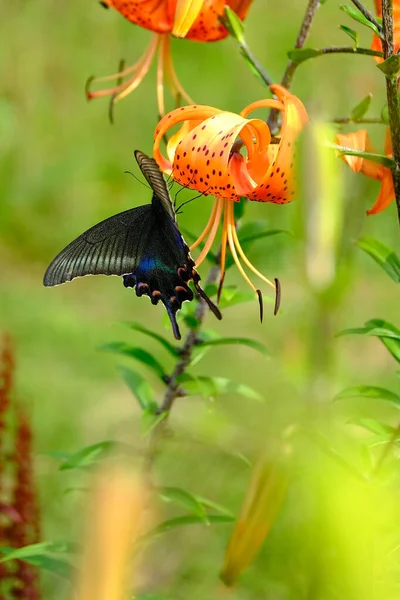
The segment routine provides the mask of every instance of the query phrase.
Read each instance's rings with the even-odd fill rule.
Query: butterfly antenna
[[[137,181],[142,185],[148,189],[152,190],[152,189],[148,184],[144,182],[140,179],[132,172],[128,170],[127,170],[123,172],[125,173],[123,174],[129,174]]]
[[[176,318],[176,310],[172,308],[170,303],[168,300],[165,304],[166,310],[172,326],[173,334],[176,340],[180,340],[181,336],[178,324]]]
[[[175,195],[174,200],[174,209],[176,206],[177,198],[179,194],[180,193],[185,189],[189,189],[189,185],[190,185],[194,177],[194,173],[191,178],[188,182],[188,183],[182,186],[181,187],[177,192]]]
[[[111,124],[114,124],[114,112],[115,100],[117,96],[117,92],[112,95],[110,99],[108,112],[109,120]],[[119,62],[118,72],[120,73],[124,70],[125,66],[125,60],[123,59],[122,58]],[[123,82],[123,78],[121,75],[117,80],[117,87],[119,87]]]
[[[211,300],[207,295],[205,292],[198,283],[194,283],[195,287],[196,290],[199,295],[207,304],[210,309],[219,321],[222,319],[222,315],[219,309]]]
[[[204,192],[202,192],[196,196],[186,201],[179,205],[179,207],[175,208],[176,214],[179,214],[180,209],[185,205],[192,202],[192,201],[196,200],[202,196],[205,196],[210,188],[206,188],[208,189]]]

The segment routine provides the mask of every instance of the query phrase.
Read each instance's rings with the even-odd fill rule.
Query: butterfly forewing
[[[109,275],[121,275],[135,271],[138,265],[143,246],[146,242],[147,234],[147,228],[151,226],[152,214],[151,205],[144,205],[115,215],[94,226],[78,237],[59,253],[49,266],[44,277],[44,285],[49,286],[57,285],[81,276],[102,274]]]
[[[154,193],[161,202],[165,210],[171,217],[176,222],[176,217],[175,212],[168,188],[164,177],[157,163],[153,158],[149,157],[139,150],[135,150],[135,157],[142,172],[152,189]]]

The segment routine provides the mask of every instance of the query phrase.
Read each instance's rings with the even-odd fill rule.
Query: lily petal
[[[106,4],[121,13],[125,18],[143,28],[158,33],[170,33],[173,26],[176,0],[106,0]]]
[[[174,23],[172,31],[172,35],[179,38],[183,38],[185,37],[199,15],[203,5],[203,0],[178,0],[175,14]]]
[[[339,145],[359,151],[364,152],[370,152],[374,153],[375,149],[370,140],[367,130],[360,130],[356,132],[350,132],[346,134],[337,134],[335,140]],[[368,177],[379,180],[382,180],[384,168],[382,165],[360,157],[348,155],[344,155],[341,157],[353,171],[362,173]]]
[[[395,199],[395,194],[392,173],[390,169],[384,166],[384,171],[382,181],[382,183],[379,195],[375,203],[372,208],[367,211],[367,215],[377,214],[389,206],[391,202]]]

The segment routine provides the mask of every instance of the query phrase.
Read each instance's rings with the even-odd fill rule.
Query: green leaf
[[[188,396],[195,395],[199,395],[207,399],[215,398],[223,394],[238,394],[253,400],[262,401],[263,399],[259,393],[250,387],[244,384],[238,383],[229,379],[218,377],[208,377],[204,376],[194,377],[186,373],[179,377],[179,382],[182,383],[185,390]]]
[[[105,441],[87,446],[77,452],[72,454],[67,460],[60,465],[59,469],[60,471],[79,468],[87,468],[97,463],[106,457],[111,451],[117,447],[117,442],[113,441]]]
[[[374,336],[378,337],[395,359],[400,363],[400,331],[390,323],[384,320],[378,319],[374,319],[365,323],[365,327],[361,328],[349,329],[342,331],[337,334],[337,337],[350,334],[358,334]]]
[[[244,43],[245,40],[244,35],[244,28],[243,23],[238,16],[230,7],[226,5],[225,8],[225,12],[223,20],[224,25],[229,32],[232,37],[240,44]]]
[[[161,523],[147,534],[146,534],[145,538],[152,537],[182,526],[197,524],[208,526],[212,524],[230,523],[236,519],[234,517],[227,515],[207,515],[207,524],[202,517],[195,515],[185,515],[173,519],[167,520]]]
[[[207,508],[214,510],[230,517],[233,519],[235,518],[233,514],[225,507],[217,503],[201,496],[196,495],[196,499]],[[208,518],[209,514],[207,517]]]
[[[356,121],[362,119],[369,109],[371,102],[372,98],[372,94],[370,93],[362,99],[361,102],[354,107],[351,112],[351,120]]]
[[[359,42],[359,37],[358,32],[346,26],[342,25],[340,25],[339,28],[351,38],[355,43],[355,47],[357,47]]]
[[[368,237],[358,240],[357,245],[374,259],[379,266],[388,274],[391,279],[397,283],[400,283],[400,259],[393,250],[379,241]]]
[[[386,103],[383,107],[380,115],[383,122],[387,125],[389,125],[389,117],[388,106]]]
[[[173,357],[179,357],[179,352],[177,348],[162,336],[144,327],[140,323],[132,322],[127,322],[124,324],[131,329],[142,333],[154,339],[160,343]]]
[[[380,63],[377,63],[376,66],[378,68],[388,77],[393,77],[397,75],[400,71],[400,57],[398,54],[394,54],[387,59]]]
[[[118,369],[123,379],[138,401],[143,410],[152,409],[156,406],[154,398],[154,392],[151,386],[145,378],[140,374],[132,370],[122,366],[121,365]]]
[[[165,371],[162,365],[148,352],[142,348],[131,346],[123,342],[112,342],[112,343],[102,346],[101,349],[134,359],[146,365],[163,381],[165,380]]]
[[[335,396],[334,400],[338,400],[359,397],[371,398],[376,399],[380,399],[390,403],[394,405],[398,408],[400,408],[400,396],[384,388],[371,386],[361,385],[363,386],[355,386],[349,387],[343,390]]]
[[[199,345],[204,346],[229,345],[243,345],[251,348],[257,351],[263,355],[268,357],[269,353],[265,345],[255,340],[248,338],[218,338],[214,339],[203,340],[199,341]]]
[[[43,542],[26,546],[20,548],[0,547],[0,554],[5,555],[0,561],[0,563],[18,559],[46,570],[63,577],[70,578],[72,574],[73,568],[68,562],[48,555],[45,553],[58,552],[67,552],[69,545],[63,543]]]
[[[372,433],[389,438],[390,436],[394,432],[394,428],[389,426],[374,419],[366,418],[356,418],[348,421],[349,424],[356,425],[363,428]]]
[[[147,409],[143,411],[141,419],[141,432],[144,437],[153,431],[156,426],[167,417],[168,412],[164,412],[156,413],[154,408],[150,409]]]
[[[307,60],[315,57],[320,56],[321,53],[319,49],[303,48],[301,49],[293,49],[287,53],[289,58],[294,62],[299,64]]]
[[[367,152],[355,150],[354,149],[339,145],[328,142],[325,142],[327,146],[337,151],[340,156],[346,155],[357,156],[376,163],[381,164],[393,170],[396,164],[394,160],[386,156],[374,153]]]
[[[190,512],[200,517],[202,520],[207,522],[207,514],[203,505],[196,497],[182,488],[174,487],[164,487],[159,490],[162,499],[167,502],[171,502],[186,509]]]
[[[344,12],[351,18],[374,31],[381,39],[381,34],[379,30],[374,23],[370,21],[360,12],[356,9],[348,5],[340,5],[340,9]]]

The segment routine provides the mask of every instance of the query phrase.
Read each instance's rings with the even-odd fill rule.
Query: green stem
[[[392,142],[393,157],[395,165],[392,171],[399,223],[400,223],[400,117],[399,104],[397,90],[397,75],[386,75],[386,88],[388,108],[390,133]],[[385,60],[391,57],[394,53],[394,35],[393,12],[393,0],[382,0],[382,21],[383,37],[382,44]]]
[[[259,78],[262,82],[269,86],[274,82],[268,75],[262,66],[253,54],[244,39],[243,41],[239,43],[239,47],[242,54],[250,65],[250,66],[253,71]]]
[[[372,23],[376,26],[379,31],[382,31],[382,27],[380,23],[379,23],[373,15],[363,4],[360,0],[352,0],[352,2],[365,17]]]
[[[396,441],[400,436],[400,423],[394,430],[379,459],[375,467],[374,471],[374,475],[377,475],[381,468],[389,453]]]
[[[351,117],[344,117],[340,118],[335,118],[330,121],[336,124],[347,124],[351,123],[358,124],[381,124],[385,125],[385,123],[380,117],[372,118],[368,118],[354,119]]]
[[[309,0],[305,15],[296,41],[295,48],[298,49],[303,48],[308,36],[315,16],[320,4],[320,0]],[[294,61],[290,60],[286,68],[281,84],[289,90],[294,74],[299,64]],[[280,115],[280,111],[272,110],[268,122],[270,130],[274,133],[276,132]]]

